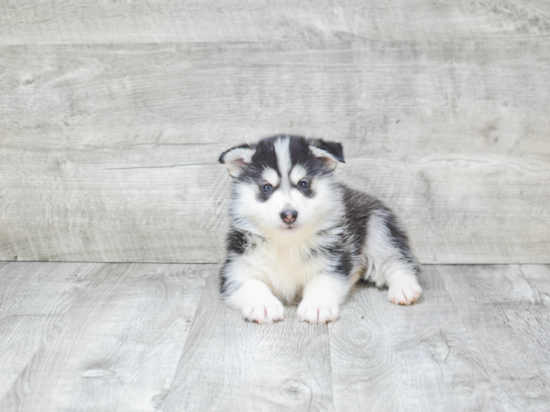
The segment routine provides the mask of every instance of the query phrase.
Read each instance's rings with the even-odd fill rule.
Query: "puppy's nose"
[[[298,214],[298,212],[294,210],[288,210],[281,212],[280,216],[283,221],[289,224],[293,223],[296,219]]]

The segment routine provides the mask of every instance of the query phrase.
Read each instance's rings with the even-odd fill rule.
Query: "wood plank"
[[[507,156],[489,156],[465,159],[451,157],[428,156],[405,163],[383,159],[353,159],[348,167],[341,170],[341,179],[356,187],[380,198],[394,210],[408,230],[414,250],[422,263],[502,263],[533,262],[546,263],[550,258],[550,209],[546,205],[550,203],[550,170],[547,162],[519,162]]]
[[[285,307],[285,321],[272,325],[260,325],[245,322],[237,311],[231,310],[222,303],[219,297],[219,282],[217,274],[212,274],[207,284],[171,388],[162,406],[162,411],[199,410],[243,411],[248,410],[293,411],[310,410],[315,411],[332,409],[332,391],[328,333],[327,325],[310,325],[296,320],[295,307]]]
[[[157,408],[171,382],[207,277],[214,267],[206,265],[106,264],[62,319],[2,400],[1,410],[39,410],[43,411],[74,410],[151,411]]]
[[[67,263],[35,263],[19,262],[0,264],[0,349],[0,398],[5,394],[14,381],[31,359],[42,343],[50,334],[60,318],[64,315],[86,286],[92,279],[102,264]]]
[[[316,41],[350,41],[364,39],[386,39],[396,41],[465,39],[480,38],[485,39],[497,36],[514,38],[544,36],[550,33],[546,20],[550,14],[548,3],[542,0],[524,1],[448,2],[433,0],[404,0],[385,3],[374,3],[352,0],[341,3],[324,0],[313,3],[288,0],[250,5],[241,1],[157,2],[153,1],[101,3],[97,4],[81,1],[67,3],[49,1],[37,3],[30,0],[21,0],[17,2],[2,2],[0,6],[0,38],[3,44],[94,43],[155,43],[171,41],[190,42],[311,40]],[[531,16],[542,16],[536,20]]]
[[[440,274],[457,309],[475,341],[484,360],[487,371],[497,390],[499,398],[507,410],[538,411],[547,410],[550,402],[550,309],[547,299],[542,299],[540,294],[527,279],[522,272],[526,273],[528,277],[536,278],[536,273],[529,266],[508,265],[510,266],[449,266],[439,267]]]
[[[550,121],[544,108],[550,103],[544,86],[550,83],[550,41],[542,39],[525,42],[494,39],[483,42],[431,43],[400,43],[368,41],[349,43],[312,44],[305,42],[257,44],[180,44],[68,45],[1,47],[2,67],[0,104],[3,147],[23,147],[35,151],[72,147],[79,150],[99,148],[135,149],[137,145],[147,145],[156,161],[155,146],[168,144],[173,150],[192,143],[206,145],[202,151],[191,146],[189,155],[171,156],[165,164],[214,162],[221,150],[242,142],[277,133],[305,134],[344,141],[347,157],[393,157],[400,160],[428,155],[456,155],[468,159],[473,155],[507,155],[548,160],[550,147],[547,137]]]
[[[113,168],[103,164],[102,152],[87,151],[84,164],[62,152],[44,154],[20,153],[11,164],[3,163],[4,172],[2,176],[5,212],[0,216],[0,224],[4,229],[0,234],[0,259],[11,260],[99,261],[104,262],[189,262],[212,263],[220,261],[224,253],[223,241],[226,222],[219,217],[226,210],[221,204],[227,195],[229,176],[223,166],[195,166],[159,168],[126,168],[124,156],[119,162],[120,168]],[[63,162],[59,167],[54,165],[59,161]],[[27,166],[21,169],[22,160]]]
[[[136,157],[113,151],[107,156],[104,150],[32,152],[0,149],[2,174],[1,181],[4,209],[0,217],[0,259],[9,260],[192,262],[216,263],[222,261],[227,220],[226,212],[230,181],[224,166],[211,164],[158,167],[138,166]],[[444,263],[547,262],[550,258],[550,184],[540,184],[550,180],[550,172],[543,163],[515,158],[494,156],[478,161],[427,156],[405,162],[380,158],[351,159],[338,170],[340,180],[380,198],[396,211],[407,229],[418,257],[422,263]],[[164,148],[168,157],[185,149]],[[148,149],[142,149],[141,156],[145,157]]]
[[[428,411],[459,410],[503,410],[487,373],[482,357],[455,308],[438,274],[436,266],[424,266],[421,278],[424,293],[419,303],[409,307],[395,306],[387,301],[386,290],[380,290],[373,286],[360,285],[356,287],[350,299],[342,308],[340,321],[330,325],[331,363],[333,374],[334,402],[336,411],[356,410],[359,406],[373,410],[405,410]]]

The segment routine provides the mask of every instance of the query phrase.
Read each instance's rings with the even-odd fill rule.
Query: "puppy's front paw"
[[[332,304],[327,304],[323,302],[316,302],[312,300],[303,300],[298,307],[297,313],[299,320],[313,324],[317,323],[324,324],[338,320],[339,310],[338,305]]]
[[[402,305],[409,305],[417,301],[422,293],[422,289],[415,279],[413,282],[398,282],[390,286],[388,293],[388,298],[392,303]]]
[[[281,302],[276,299],[274,299],[271,301],[261,305],[247,306],[243,307],[241,312],[246,321],[255,322],[259,324],[269,323],[273,323],[279,321],[284,320],[284,308]]]

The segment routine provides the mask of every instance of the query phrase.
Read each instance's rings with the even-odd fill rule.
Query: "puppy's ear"
[[[343,148],[341,144],[336,142],[329,142],[319,139],[311,139],[308,141],[310,149],[315,156],[322,159],[327,165],[327,166],[333,170],[337,167],[338,162],[345,163],[343,152]]]
[[[221,163],[225,164],[228,169],[231,176],[234,177],[238,177],[240,174],[244,166],[250,163],[253,156],[255,152],[255,148],[247,144],[243,144],[230,149],[226,151],[221,154],[218,160]]]

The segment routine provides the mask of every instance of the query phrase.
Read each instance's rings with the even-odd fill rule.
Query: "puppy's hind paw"
[[[392,303],[402,305],[409,305],[417,301],[421,295],[422,289],[418,283],[414,282],[415,283],[403,284],[398,284],[390,286],[388,293],[388,298]]]

